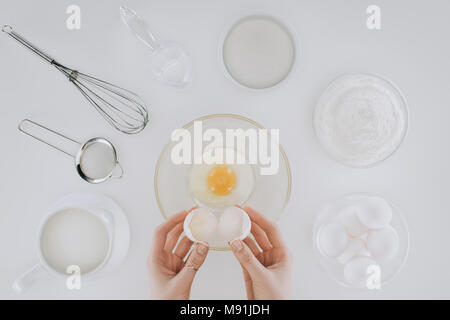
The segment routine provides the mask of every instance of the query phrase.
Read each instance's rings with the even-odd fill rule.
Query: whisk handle
[[[2,30],[1,28],[2,32],[3,32],[7,34],[11,37],[43,59],[52,64],[55,60],[50,56],[38,48],[36,47],[27,40],[21,36],[21,35],[14,31],[12,27],[9,25],[3,25]]]

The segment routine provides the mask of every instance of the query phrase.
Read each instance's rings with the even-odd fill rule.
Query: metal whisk
[[[144,129],[148,121],[148,112],[144,103],[138,95],[128,90],[119,87],[112,84],[69,68],[59,63],[54,59],[33,45],[16,32],[8,25],[4,25],[1,32],[4,32],[30,50],[40,57],[48,62],[55,67],[68,78],[89,102],[103,117],[111,126],[124,133],[129,134],[137,133]]]

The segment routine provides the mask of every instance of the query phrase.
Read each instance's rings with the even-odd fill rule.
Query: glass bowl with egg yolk
[[[277,148],[279,155],[279,169],[275,175],[260,175],[260,169],[264,166],[259,163],[255,164],[234,165],[225,163],[212,165],[176,164],[172,161],[171,155],[172,149],[178,142],[169,141],[162,150],[156,166],[154,180],[154,188],[158,206],[163,216],[167,218],[181,211],[189,209],[195,206],[204,206],[210,208],[219,219],[225,207],[237,204],[251,207],[258,211],[271,221],[277,221],[282,213],[290,197],[291,191],[291,174],[289,162],[282,147]],[[226,129],[253,129],[257,130],[265,128],[254,121],[239,115],[229,114],[212,114],[195,119],[182,127],[194,136],[194,121],[202,121],[203,131],[212,128],[220,130],[225,138]],[[229,250],[229,244],[219,241],[214,241],[209,243],[211,249],[218,250]],[[248,159],[248,154],[242,155]],[[246,180],[243,184],[242,179]]]

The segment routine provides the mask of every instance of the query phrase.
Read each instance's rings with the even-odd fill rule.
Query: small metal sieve
[[[76,169],[81,178],[90,183],[97,184],[105,181],[111,178],[121,178],[123,175],[123,169],[117,159],[117,153],[112,143],[105,139],[98,137],[92,138],[83,143],[77,141],[40,124],[28,119],[26,119],[21,121],[18,127],[18,130],[33,138],[48,145],[49,146],[72,157],[75,163]],[[27,131],[23,126],[27,123],[38,127],[65,139],[78,146],[78,153],[73,154]],[[93,147],[101,147],[109,153],[107,161],[108,163],[106,168],[100,176],[95,175],[87,170],[84,164],[87,161],[95,161],[95,159],[91,160],[86,159],[86,157],[88,150],[92,150]],[[118,170],[118,174],[113,173]]]

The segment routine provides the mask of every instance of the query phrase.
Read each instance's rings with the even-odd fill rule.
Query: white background
[[[37,227],[48,206],[66,194],[76,191],[104,193],[116,200],[128,216],[132,233],[131,245],[127,259],[118,270],[93,282],[84,282],[81,291],[68,291],[61,282],[50,281],[37,284],[22,298],[147,298],[149,290],[145,262],[154,228],[163,221],[154,197],[153,178],[156,160],[171,131],[200,116],[215,113],[237,113],[253,119],[268,128],[281,128],[280,138],[290,160],[293,177],[292,198],[279,223],[294,256],[293,298],[450,298],[450,260],[448,246],[450,242],[450,153],[449,149],[450,125],[450,66],[449,19],[450,5],[449,1],[389,1],[385,0],[313,1],[210,0],[110,1],[12,1],[0,0],[0,24],[9,23],[20,33],[63,63],[138,92],[151,107],[151,123],[140,135],[126,136],[109,127],[70,84],[55,70],[5,35],[0,33],[0,139],[1,143],[0,222],[0,298],[18,298],[11,290],[12,281],[37,261],[36,238]],[[411,236],[410,254],[402,273],[380,291],[361,291],[346,289],[329,279],[320,268],[312,250],[311,232],[315,215],[324,203],[345,193],[362,191],[380,194],[400,208],[407,220]],[[346,72],[372,72],[391,79],[400,87],[409,102],[410,114],[410,129],[401,147],[392,157],[371,169],[351,169],[336,163],[320,148],[312,127],[312,112],[319,95],[332,79]],[[283,17],[296,30],[300,43],[300,58],[290,78],[280,86],[267,92],[248,92],[225,79],[218,61],[219,38],[225,27],[242,13],[267,11]],[[24,118],[32,118],[79,140],[102,135],[116,144],[126,177],[99,185],[89,185],[78,177],[69,158],[19,133],[16,125]],[[194,59],[194,81],[189,88],[177,89],[156,82],[148,72],[149,56],[147,49],[133,37],[120,21],[118,7],[125,3],[147,20],[158,37],[183,43]],[[193,285],[192,298],[217,299],[246,298],[239,265],[230,252],[210,252]],[[82,12],[82,28],[78,31],[67,31],[65,10],[69,4],[79,4]],[[382,12],[382,31],[369,31],[366,27],[366,7],[371,4],[380,5]]]

